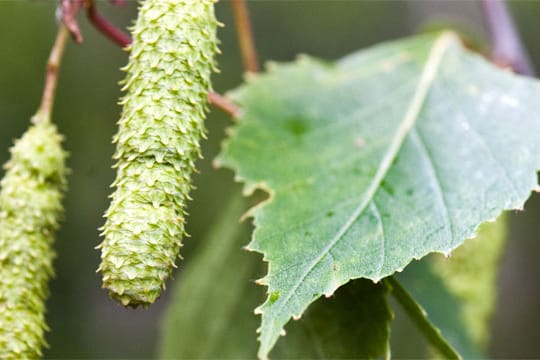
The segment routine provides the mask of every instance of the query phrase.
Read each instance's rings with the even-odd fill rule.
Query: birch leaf
[[[255,276],[263,270],[263,264],[256,258],[241,250],[249,237],[249,225],[237,221],[245,210],[244,203],[238,195],[224,209],[222,218],[214,226],[208,236],[186,264],[184,271],[178,280],[171,303],[163,317],[160,356],[165,359],[251,359],[256,357],[257,343],[254,336],[257,325],[257,318],[253,313],[253,308],[263,297],[263,288],[252,283]],[[287,325],[288,337],[273,350],[272,355],[279,359],[381,358],[389,353],[389,327],[392,314],[386,301],[388,289],[382,284],[374,284],[368,280],[354,282],[342,288],[330,299],[319,299],[300,320]]]
[[[474,236],[479,224],[496,218],[504,209],[520,209],[537,184],[536,172],[540,165],[540,87],[537,81],[523,78],[493,66],[480,57],[467,51],[452,32],[425,35],[381,45],[351,55],[334,63],[304,57],[291,64],[273,64],[265,74],[253,76],[230,96],[244,109],[217,162],[234,170],[240,180],[244,181],[247,194],[258,188],[268,191],[269,199],[251,211],[256,226],[249,249],[262,253],[268,265],[268,274],[258,282],[268,286],[268,299],[257,311],[262,315],[259,356],[266,358],[290,318],[300,316],[311,303],[323,295],[329,295],[352,278],[367,278],[376,281],[403,269],[412,261],[433,252],[448,254],[465,240]]]

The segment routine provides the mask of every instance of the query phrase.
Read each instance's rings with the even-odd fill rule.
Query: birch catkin
[[[58,226],[58,219],[62,212],[61,198],[65,184],[65,154],[61,147],[61,137],[57,132],[55,126],[47,122],[43,122],[30,127],[26,133],[15,144],[11,151],[11,158],[5,166],[6,173],[1,182],[0,203],[0,359],[16,359],[37,358],[41,356],[41,349],[44,344],[44,332],[46,328],[44,317],[44,301],[48,294],[47,282],[53,272],[52,266],[53,254],[52,248],[53,235]]]
[[[190,178],[196,160],[200,155],[199,141],[204,135],[204,120],[211,73],[214,67],[214,56],[217,51],[216,31],[217,27],[212,0],[145,0],[139,10],[139,16],[133,29],[133,38],[124,89],[127,93],[121,102],[123,109],[118,132],[114,138],[117,175],[113,185],[116,189],[111,196],[111,204],[105,215],[106,221],[103,229],[104,241],[100,244],[102,261],[98,269],[103,274],[103,286],[109,290],[110,295],[128,306],[147,305],[153,303],[158,296],[173,268],[181,246],[181,238],[184,234],[185,208],[191,187]]]

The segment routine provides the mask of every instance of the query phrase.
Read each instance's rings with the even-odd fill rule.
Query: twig
[[[234,15],[240,49],[242,56],[245,70],[249,72],[259,72],[259,67],[257,57],[256,48],[255,48],[248,8],[245,0],[232,0],[231,3]]]
[[[71,34],[74,40],[78,43],[82,43],[83,39],[78,23],[76,19],[76,16],[81,5],[83,0],[60,0],[60,17],[63,23],[67,28]]]
[[[209,103],[210,103],[226,113],[230,115],[234,118],[239,117],[241,109],[235,104],[223,96],[215,92],[211,91],[208,94],[208,99]]]
[[[125,47],[131,43],[131,39],[130,36],[121,31],[101,15],[98,11],[93,0],[85,0],[86,13],[89,20],[101,33],[122,47]],[[123,5],[123,2],[119,2],[118,0],[115,2],[120,5]]]
[[[491,39],[491,57],[493,62],[499,65],[510,67],[516,72],[525,75],[534,76],[535,72],[526,50],[523,45],[511,14],[508,9],[504,0],[480,0],[484,14],[485,20]]]
[[[131,44],[132,40],[130,36],[124,33],[100,15],[96,8],[93,0],[86,0],[85,4],[87,11],[87,16],[97,29],[108,38],[120,46],[125,47]],[[209,103],[215,106],[233,117],[239,116],[240,112],[240,108],[235,104],[216,92],[210,91],[208,94],[208,99]]]
[[[393,276],[391,276],[384,279],[385,284],[390,287],[392,294],[408,315],[432,346],[439,351],[442,356],[447,359],[461,359],[460,355],[451,347],[441,335],[439,329],[435,328],[428,319],[425,310],[420,307],[401,285]]]
[[[121,7],[125,6],[126,2],[125,0],[110,0],[111,3],[116,6]]]
[[[46,65],[46,74],[44,88],[41,103],[34,119],[34,123],[45,122],[49,121],[54,101],[56,91],[58,76],[58,72],[62,57],[65,48],[69,33],[68,29],[64,25],[60,25],[57,35]]]

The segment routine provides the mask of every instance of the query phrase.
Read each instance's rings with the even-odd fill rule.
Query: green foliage
[[[409,264],[403,273],[395,275],[400,283],[426,313],[426,317],[441,334],[459,353],[464,359],[479,358],[483,358],[484,356],[481,350],[473,341],[466,326],[462,315],[463,311],[463,306],[455,296],[451,293],[446,285],[443,281],[434,271],[431,263],[427,258],[420,261]],[[422,353],[426,355],[430,353],[433,349],[422,349]]]
[[[429,319],[427,313],[402,286],[393,276],[384,279],[384,281],[391,290],[395,298],[412,321],[425,337],[439,352],[441,357],[445,359],[461,359],[461,355],[452,347],[442,335],[439,329],[434,326]]]
[[[498,267],[501,254],[504,249],[506,234],[506,216],[503,216],[493,223],[485,223],[480,227],[477,237],[469,240],[452,254],[449,259],[439,256],[434,259],[434,269],[447,285],[449,290],[463,305],[462,316],[471,338],[480,347],[486,349],[489,331],[489,322],[495,305]]]
[[[164,318],[160,356],[167,358],[351,358],[389,358],[390,322],[393,316],[387,297],[392,294],[429,343],[426,354],[447,358],[481,358],[484,354],[495,294],[496,268],[503,245],[504,219],[479,230],[480,224],[496,218],[504,209],[519,209],[537,183],[535,174],[540,165],[538,83],[496,68],[464,49],[455,33],[426,34],[364,50],[332,63],[304,57],[291,64],[271,64],[266,74],[249,74],[245,84],[231,94],[241,113],[217,163],[232,168],[244,183],[246,195],[260,188],[268,193],[268,199],[247,212],[255,218],[255,231],[246,250],[260,252],[268,264],[267,275],[260,279],[266,265],[253,255],[239,250],[247,241],[251,227],[238,221],[246,207],[240,196],[234,196],[204,242],[199,245],[182,273]],[[110,296],[126,306],[148,306],[159,297],[180,253],[195,162],[201,155],[199,142],[205,136],[204,119],[217,45],[214,0],[144,0],[134,27],[118,132],[114,138],[117,175],[103,231],[101,272]],[[12,149],[0,193],[0,358],[40,358],[45,341],[44,302],[48,294],[47,281],[52,275],[52,242],[62,210],[61,199],[65,185],[65,154],[60,146],[61,137],[43,113],[50,111],[64,42],[60,36],[50,56],[42,105],[33,125]],[[109,26],[95,12],[93,20],[105,30]],[[266,301],[253,312],[253,308],[265,298],[264,289],[254,284],[267,285]],[[242,45],[250,37],[240,31]],[[263,314],[259,330],[257,314]],[[254,339],[258,330],[260,345]]]
[[[411,264],[398,278],[414,297],[426,310],[431,320],[441,331],[444,337],[466,358],[479,358],[484,357],[489,333],[489,322],[494,306],[496,295],[496,278],[499,259],[503,249],[506,232],[506,216],[501,216],[496,222],[483,224],[478,231],[478,236],[468,240],[448,258],[436,254],[428,257],[417,263]]]
[[[163,323],[160,350],[161,358],[249,358],[256,354],[256,341],[254,336],[257,325],[257,319],[253,312],[253,306],[262,299],[261,288],[254,285],[252,280],[260,271],[260,261],[240,248],[249,240],[250,226],[245,223],[241,224],[239,220],[246,206],[240,197],[236,197],[222,210],[221,215],[206,238],[201,240],[196,251],[185,262],[181,276],[177,279],[170,305],[162,318]]]
[[[58,134],[55,126],[46,121],[42,121],[30,127],[11,149],[11,158],[5,166],[6,173],[1,182],[0,203],[0,358],[5,359],[36,358],[41,356],[44,343],[44,332],[47,328],[44,317],[45,309],[45,300],[48,295],[47,282],[53,273],[52,262],[54,254],[52,248],[53,236],[58,226],[58,221],[62,211],[61,199],[66,183],[65,179],[66,171],[64,163],[66,155],[61,147],[62,137]]]
[[[223,359],[256,358],[257,347],[254,335],[258,320],[251,309],[263,298],[262,288],[255,285],[252,280],[263,270],[261,262],[254,256],[240,250],[249,238],[250,227],[245,224],[239,224],[238,220],[245,210],[245,204],[238,195],[223,209],[221,218],[194,254],[186,262],[183,273],[177,282],[171,305],[163,316],[163,329],[160,353],[162,358],[179,358],[199,359],[218,358]],[[287,327],[287,335],[278,345],[271,355],[277,358],[306,358],[315,359],[338,358],[378,358],[388,354],[389,326],[391,314],[386,302],[387,287],[365,280],[352,283],[342,289],[329,299],[321,299],[300,319]]]
[[[362,279],[348,284],[335,293],[331,298],[318,300],[306,312],[301,319],[287,326],[285,339],[281,340],[271,354],[276,358],[292,358],[327,359],[331,358],[340,359],[354,358],[361,359],[369,359],[388,358],[390,354],[389,342],[392,313],[386,301],[388,289],[384,284],[374,284],[371,280]]]
[[[355,278],[380,279],[404,268],[410,261],[434,252],[449,253],[474,234],[481,223],[495,218],[505,209],[521,208],[536,184],[536,171],[540,166],[540,144],[537,138],[540,89],[537,82],[519,77],[494,67],[481,58],[466,51],[452,33],[426,35],[374,47],[354,54],[332,64],[305,57],[292,64],[273,65],[266,74],[252,77],[231,95],[242,107],[243,113],[217,162],[233,169],[245,183],[247,194],[260,187],[270,193],[270,199],[252,210],[256,227],[249,249],[263,253],[269,272],[260,282],[268,286],[268,299],[257,311],[262,314],[260,357],[266,357],[290,318],[301,315],[310,303],[323,295],[331,295],[340,286]]]
[[[106,213],[106,222],[103,228],[102,259],[99,269],[103,275],[103,287],[108,289],[112,297],[129,306],[152,304],[160,294],[179,254],[186,216],[185,207],[191,187],[190,177],[196,160],[200,155],[199,141],[203,135],[207,93],[210,88],[210,75],[214,67],[214,56],[217,51],[216,29],[218,24],[214,16],[213,1],[146,0],[141,5],[137,22],[132,30],[133,38],[124,89],[127,93],[121,102],[123,109],[118,132],[114,139],[117,147],[115,154],[117,172],[111,204]]]

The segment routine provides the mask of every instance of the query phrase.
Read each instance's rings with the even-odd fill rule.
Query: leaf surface
[[[506,235],[506,215],[503,215],[493,223],[486,223],[481,226],[476,238],[468,240],[448,258],[435,254],[412,264],[402,273],[396,276],[401,283],[422,307],[426,309],[428,316],[435,326],[439,328],[442,334],[459,352],[465,358],[486,358],[485,350],[489,336],[489,326],[496,299],[496,282],[499,259],[504,247]]]
[[[493,223],[485,223],[480,227],[477,237],[469,240],[448,258],[437,256],[432,259],[434,272],[441,277],[449,290],[458,300],[462,306],[461,315],[473,340],[479,348],[485,349],[489,336],[489,328],[491,316],[495,307],[497,291],[497,278],[500,258],[504,248],[506,237],[506,215],[502,215]]]
[[[254,335],[258,321],[252,310],[264,297],[263,288],[254,284],[253,279],[264,270],[261,261],[241,250],[249,237],[249,226],[237,222],[245,209],[245,204],[238,195],[225,209],[222,217],[187,263],[176,286],[171,303],[164,315],[160,348],[160,358],[189,359],[248,359],[256,357],[257,345]],[[389,352],[389,325],[392,315],[386,301],[387,288],[381,284],[375,284],[367,280],[353,282],[339,290],[332,299],[321,299],[310,308],[302,319],[287,325],[288,336],[273,350],[272,355],[278,358],[306,358],[315,359],[338,358],[381,358]]]
[[[427,319],[440,331],[442,337],[465,359],[478,359],[485,358],[481,348],[474,342],[466,322],[463,315],[465,304],[460,301],[449,289],[447,285],[441,277],[434,271],[432,259],[426,258],[418,262],[413,262],[406,268],[404,272],[396,276],[400,283],[415,300],[421,308],[425,310]],[[430,348],[422,349],[425,355],[432,354],[434,349]],[[396,339],[400,336],[409,337],[408,333],[403,334],[393,333]],[[437,354],[436,358],[441,357]]]
[[[270,194],[269,199],[252,210],[256,227],[249,248],[264,254],[264,260],[268,262],[268,275],[259,282],[268,286],[268,299],[257,311],[262,314],[259,357],[266,357],[291,317],[301,315],[310,303],[323,295],[331,295],[340,286],[355,278],[378,280],[401,270],[411,261],[432,252],[448,254],[466,239],[472,237],[481,223],[496,218],[502,210],[520,208],[537,184],[536,171],[540,166],[540,87],[536,81],[522,78],[494,67],[478,56],[464,50],[456,36],[448,32],[436,35],[425,35],[377,46],[354,54],[332,64],[305,57],[292,64],[271,65],[267,74],[253,76],[231,95],[244,110],[216,163],[232,168],[245,184],[247,194],[260,187]]]
[[[253,307],[263,298],[260,289],[252,282],[261,266],[260,261],[240,248],[249,240],[250,225],[238,222],[246,207],[245,203],[241,197],[237,196],[222,211],[221,217],[185,264],[184,269],[175,285],[171,302],[163,316],[161,343],[159,349],[161,358],[171,359],[222,358],[253,358],[256,353],[257,345],[254,335],[258,320],[253,313]]]

